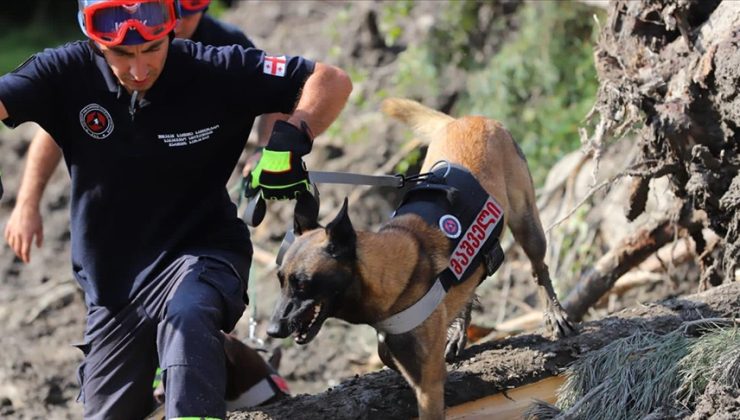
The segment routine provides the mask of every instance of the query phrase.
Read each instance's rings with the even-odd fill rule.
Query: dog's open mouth
[[[317,334],[326,318],[326,314],[323,310],[323,306],[321,302],[311,303],[306,302],[300,313],[294,319],[291,326],[296,343],[301,344],[305,344],[311,341]]]

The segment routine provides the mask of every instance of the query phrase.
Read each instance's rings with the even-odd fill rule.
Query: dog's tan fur
[[[547,302],[546,323],[557,336],[574,332],[555,296],[544,260],[546,244],[536,205],[531,177],[524,156],[508,132],[498,122],[481,117],[469,116],[456,119],[410,100],[390,99],[383,102],[383,112],[409,125],[416,134],[428,140],[429,146],[421,171],[425,172],[440,159],[467,167],[504,209],[506,223],[532,263],[533,271],[541,293]],[[355,323],[373,324],[405,309],[420,299],[428,290],[434,277],[448,265],[450,243],[439,229],[430,226],[418,216],[409,214],[393,218],[376,232],[356,231],[354,279],[341,296],[341,303],[329,315]],[[397,335],[380,335],[379,354],[386,364],[399,370],[415,390],[421,419],[444,419],[445,346],[448,326],[468,309],[479,280],[485,276],[484,267],[480,266],[469,280],[451,288],[443,301],[423,323],[408,333]],[[294,276],[310,277],[314,274],[347,272],[350,268],[325,252],[332,241],[342,241],[332,237],[334,224],[349,223],[345,207],[327,229],[315,229],[304,232],[289,249],[280,270],[284,295],[288,287],[285,279]],[[283,316],[276,311],[274,319]]]

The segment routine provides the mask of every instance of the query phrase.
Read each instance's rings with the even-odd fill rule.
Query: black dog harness
[[[487,276],[493,274],[500,266],[505,256],[498,240],[503,229],[503,208],[483,188],[471,173],[463,167],[445,162],[441,166],[438,162],[422,182],[410,189],[395,212],[393,217],[405,214],[417,214],[429,224],[440,229],[450,240],[452,250],[448,265],[436,278],[434,283],[426,295],[410,307],[372,326],[380,332],[391,334],[399,334],[407,332],[419,325],[433,312],[451,287],[468,279],[481,263],[485,264]]]

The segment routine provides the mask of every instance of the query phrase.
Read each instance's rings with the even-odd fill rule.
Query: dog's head
[[[281,288],[281,294],[273,312],[267,333],[272,337],[284,338],[292,334],[298,344],[306,344],[314,338],[327,318],[338,314],[346,300],[346,296],[356,282],[356,247],[357,237],[348,215],[346,198],[343,206],[333,221],[323,228],[317,223],[318,212],[307,212],[295,211],[294,232],[297,237],[286,252],[278,271],[278,276]]]

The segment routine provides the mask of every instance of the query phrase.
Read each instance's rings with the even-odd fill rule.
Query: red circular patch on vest
[[[455,216],[448,214],[442,216],[439,220],[439,226],[446,236],[453,239],[459,237],[461,233],[461,225],[459,221]]]

